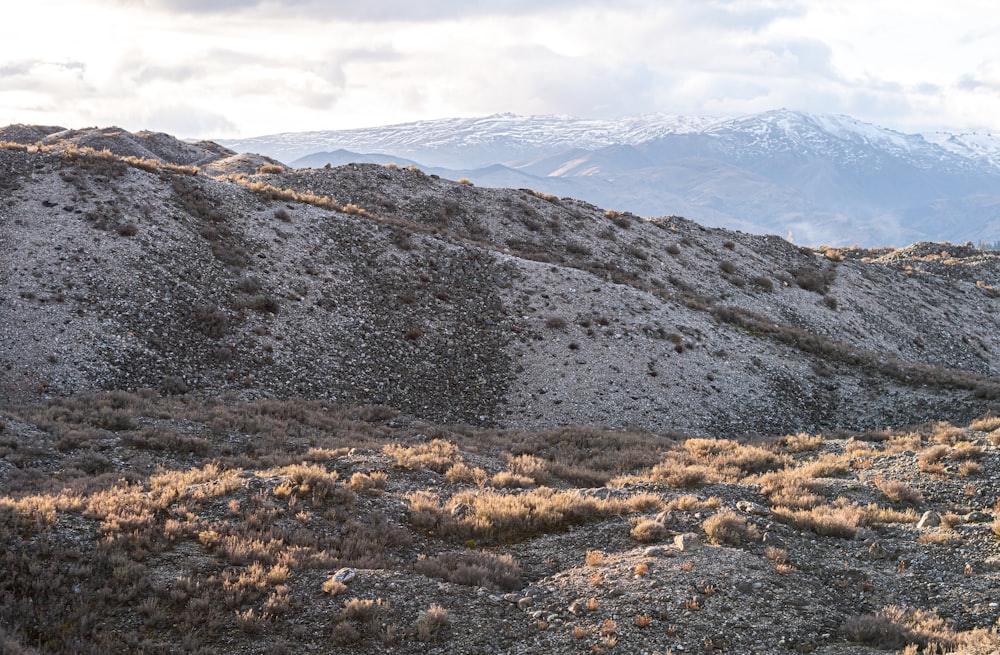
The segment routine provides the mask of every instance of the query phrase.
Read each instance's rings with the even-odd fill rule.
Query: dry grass
[[[398,444],[393,444],[383,447],[383,452],[393,458],[396,466],[415,470],[428,469],[440,473],[444,473],[453,466],[461,462],[458,445],[442,439],[434,439],[428,443],[406,446]]]
[[[974,421],[969,424],[969,429],[989,433],[1000,431],[1000,416],[987,416]]]
[[[849,506],[836,507],[829,505],[821,505],[807,510],[797,510],[784,507],[777,507],[773,508],[773,514],[776,519],[800,529],[809,530],[819,535],[837,537],[848,539],[855,537],[861,518],[861,512],[858,508]]]
[[[711,543],[718,544],[740,545],[746,541],[759,539],[759,532],[755,526],[749,525],[745,519],[734,512],[729,510],[725,510],[712,515],[702,523],[702,527]]]
[[[787,435],[783,437],[777,442],[776,446],[780,451],[792,453],[799,453],[815,451],[822,447],[824,440],[823,435],[811,435],[804,433],[800,433],[793,435]]]
[[[886,498],[892,502],[902,504],[916,505],[922,503],[924,499],[922,494],[917,490],[902,482],[877,478],[873,480],[874,485],[884,494]]]
[[[414,570],[424,575],[459,584],[498,590],[509,591],[520,587],[522,575],[520,566],[512,555],[497,555],[484,551],[480,552],[456,552],[442,553],[432,557],[421,556],[414,566]]]
[[[849,619],[843,627],[844,634],[852,641],[863,643],[882,649],[901,648],[911,643],[925,649],[931,645],[932,650],[923,652],[952,652],[958,649],[962,652],[977,653],[995,652],[1000,645],[996,632],[979,629],[966,632],[957,632],[944,620],[933,611],[895,606],[888,606],[876,613],[856,616]]]
[[[651,519],[642,519],[634,526],[630,532],[630,536],[641,543],[649,543],[662,540],[667,534],[667,528],[661,523]]]
[[[500,542],[510,542],[546,532],[556,531],[610,516],[662,508],[662,503],[657,496],[650,494],[639,494],[626,499],[603,499],[574,492],[558,491],[544,486],[517,494],[502,493],[489,489],[460,492],[445,502],[430,492],[415,492],[407,497],[410,504],[410,520],[415,527],[455,539],[472,538]]]
[[[679,512],[670,520],[691,523],[695,512],[715,513],[702,523],[709,542],[738,545],[756,538],[756,529],[741,515],[723,509],[719,498],[657,490],[665,496],[644,494],[650,479],[701,473],[701,481],[736,481],[743,498],[767,497],[775,520],[821,535],[850,538],[860,525],[879,531],[886,524],[912,524],[918,520],[916,487],[933,484],[921,479],[909,486],[879,478],[896,448],[922,450],[923,463],[976,473],[986,449],[969,442],[965,432],[934,443],[940,425],[909,432],[887,432],[876,441],[848,443],[845,454],[822,453],[840,447],[806,435],[789,435],[767,447],[720,440],[674,441],[671,437],[575,428],[541,433],[479,430],[462,426],[428,431],[429,438],[416,444],[412,430],[387,426],[394,413],[384,408],[336,408],[327,403],[296,401],[223,402],[179,396],[114,392],[1,410],[0,455],[14,463],[0,498],[0,544],[4,559],[0,622],[20,626],[21,616],[39,616],[30,634],[31,643],[52,643],[51,652],[79,652],[72,643],[104,644],[107,633],[94,626],[68,640],[58,627],[81,618],[55,591],[72,582],[91,600],[88,609],[122,635],[137,621],[149,625],[143,651],[161,652],[196,633],[198,645],[209,653],[241,640],[260,640],[264,649],[275,634],[294,640],[294,617],[311,596],[335,608],[323,633],[324,647],[350,646],[367,652],[406,638],[441,639],[449,635],[446,624],[422,623],[410,612],[362,596],[359,589],[327,577],[341,567],[396,571],[501,591],[518,589],[525,583],[517,559],[481,547],[522,541],[615,517],[636,542],[657,542],[669,534],[653,511]],[[575,556],[590,565],[596,592],[613,588],[616,575],[648,576],[595,548],[619,548],[594,541],[595,550]],[[163,584],[156,563],[193,551],[199,553],[199,567]],[[416,538],[426,556],[417,556],[404,514],[403,490],[430,479],[441,495],[418,492],[408,496],[409,524],[426,532]],[[953,547],[962,535],[944,530],[922,531],[916,542],[926,548]],[[877,488],[896,508],[828,498],[836,487],[853,500]],[[765,553],[778,573],[794,572],[786,550],[770,547]],[[44,438],[40,448],[9,437],[25,423]],[[634,483],[596,493],[571,487],[602,484],[615,474]],[[594,602],[595,619],[615,605],[603,596]],[[503,489],[489,487],[490,473],[465,461],[463,454],[489,469]],[[873,472],[848,469],[855,459],[868,459]],[[63,465],[101,467],[102,456],[108,463],[92,474]],[[58,541],[69,524],[77,531],[70,542]],[[956,515],[944,516],[945,528],[962,520]],[[37,580],[68,581],[41,589]],[[821,480],[854,473],[859,480]],[[623,614],[633,631],[635,613]],[[107,455],[109,443],[125,445]],[[43,472],[59,468],[58,480]]]
[[[664,509],[669,512],[675,511],[694,512],[698,512],[711,509],[716,509],[720,507],[722,502],[720,498],[712,496],[707,499],[702,499],[697,496],[689,494],[685,494],[671,499],[666,505]]]
[[[786,469],[782,471],[767,473],[758,477],[756,481],[760,486],[761,493],[767,496],[771,505],[795,509],[810,509],[825,502],[825,498],[822,494],[826,487],[824,483],[811,477],[802,469]]]

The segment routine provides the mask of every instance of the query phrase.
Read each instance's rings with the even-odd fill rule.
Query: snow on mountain
[[[482,186],[526,186],[543,192],[576,197],[602,206],[650,216],[683,213],[689,218],[720,227],[786,234],[791,227],[816,244],[904,245],[914,240],[1000,241],[1000,138],[989,134],[905,134],[842,115],[823,115],[780,109],[732,119],[651,114],[611,120],[505,114],[476,118],[453,118],[360,129],[282,134],[219,142],[233,150],[259,152],[301,167],[343,163],[343,156],[322,155],[339,150],[367,153],[365,161],[379,161],[378,156],[409,160],[444,177],[465,177]]]
[[[925,133],[921,135],[928,141],[956,155],[988,163],[1000,169],[1000,135],[989,132],[953,133],[937,131]]]
[[[715,118],[651,114],[612,120],[582,119],[565,116],[526,116],[505,113],[479,118],[450,118],[415,122],[378,127],[343,130],[287,133],[244,139],[217,141],[238,151],[260,152],[280,160],[290,162],[318,151],[340,149],[361,152],[382,152],[417,159],[429,166],[476,167],[555,150],[574,148],[593,149],[619,144],[639,144],[667,134],[695,133],[716,122]],[[486,159],[476,159],[478,153]]]

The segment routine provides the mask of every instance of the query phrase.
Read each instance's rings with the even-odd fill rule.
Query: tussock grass
[[[472,538],[494,542],[509,543],[543,533],[563,530],[572,525],[578,525],[615,515],[620,515],[663,507],[659,497],[651,494],[640,494],[623,499],[611,498],[604,499],[575,492],[559,491],[544,487],[513,494],[489,490],[461,492],[444,501],[435,494],[424,491],[416,492],[408,496],[411,523],[416,527],[448,538],[462,540]]]

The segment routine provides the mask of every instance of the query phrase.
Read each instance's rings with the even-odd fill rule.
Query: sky
[[[1000,15],[992,1],[839,0],[835,1],[629,0],[25,0],[5,9],[0,35],[0,124],[21,123],[77,127],[117,125],[130,130],[149,129],[187,138],[234,138],[286,132],[354,128],[458,116],[481,116],[503,112],[601,118],[650,113],[730,117],[781,108],[851,116],[903,132],[1000,130]]]

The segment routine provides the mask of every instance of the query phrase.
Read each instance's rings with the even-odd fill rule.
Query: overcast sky
[[[942,128],[1000,131],[1000,14],[992,1],[837,0],[833,1],[643,0],[23,0],[5,10],[0,39],[0,125],[17,122],[80,127],[95,125],[164,131],[184,137],[242,137],[281,132],[370,126],[424,119],[511,112],[600,118],[652,112],[730,117],[782,107],[822,113],[842,113],[906,132]]]

